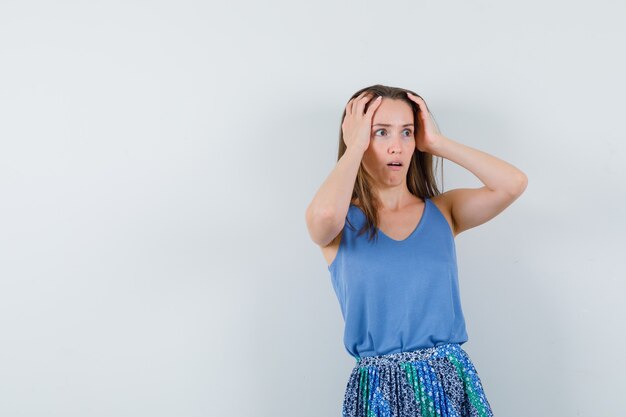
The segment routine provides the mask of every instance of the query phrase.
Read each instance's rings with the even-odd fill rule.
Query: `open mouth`
[[[398,171],[402,170],[402,163],[398,162],[394,162],[396,163],[390,163],[386,165],[391,169],[389,170]]]

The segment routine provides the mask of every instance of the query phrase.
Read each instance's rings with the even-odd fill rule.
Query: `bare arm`
[[[381,98],[373,100],[367,111],[363,112],[366,103],[372,99],[372,94],[366,91],[347,102],[345,115],[342,125],[343,140],[346,146],[346,150],[337,163],[335,167],[320,188],[306,210],[306,222],[309,233],[313,241],[320,246],[325,247],[340,233],[343,228],[351,199],[359,167],[364,153],[369,146],[371,131],[372,116],[380,104]]]
[[[528,181],[526,175],[520,170],[508,163],[491,155],[442,136],[438,150],[439,155],[468,169],[486,185],[478,189],[463,188],[450,190],[442,194],[442,198],[450,208],[454,226],[454,235],[484,223],[493,218],[514,202],[525,191]]]
[[[525,191],[528,181],[526,175],[520,170],[508,163],[484,152],[454,141],[441,134],[437,126],[433,121],[425,103],[422,98],[408,94],[409,98],[418,104],[421,108],[420,117],[422,126],[416,136],[416,147],[421,151],[430,153],[447,159],[467,169],[480,179],[486,185],[476,189],[464,188],[447,191],[439,196],[439,200],[443,202],[446,209],[451,215],[454,235],[484,223],[493,218],[516,200]]]
[[[317,192],[306,210],[306,222],[309,233],[313,241],[320,246],[327,246],[342,230],[349,207],[357,174],[364,151],[354,148],[348,148]]]

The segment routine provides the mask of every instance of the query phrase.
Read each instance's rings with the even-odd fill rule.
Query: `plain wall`
[[[626,140],[623,123],[626,63],[625,5],[619,1],[431,2],[421,1],[209,2],[177,1],[1,2],[0,11],[0,416],[340,416],[345,387],[354,362],[343,347],[343,321],[321,250],[309,238],[304,218],[306,207],[335,164],[342,110],[354,91],[378,83],[412,89],[425,98],[445,136],[513,163],[528,175],[529,185],[522,197],[494,220],[456,237],[462,303],[470,340],[463,346],[474,361],[496,416],[621,416],[624,388],[625,294],[624,252],[626,189]],[[443,189],[482,186],[475,176],[445,160]]]

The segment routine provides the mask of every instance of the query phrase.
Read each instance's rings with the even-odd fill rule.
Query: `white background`
[[[354,361],[343,348],[343,321],[321,250],[308,238],[304,209],[335,164],[342,110],[353,92],[376,83],[412,89],[425,98],[445,136],[508,161],[526,173],[530,182],[523,196],[491,222],[461,234],[456,239],[462,300],[470,340],[463,346],[474,361],[496,416],[619,416],[623,415],[625,322],[624,291],[626,143],[623,123],[626,63],[625,5],[618,1],[443,1],[258,2],[126,1],[52,2],[3,0],[0,11],[0,416],[340,416],[345,386]],[[482,185],[470,172],[445,160],[443,189]]]

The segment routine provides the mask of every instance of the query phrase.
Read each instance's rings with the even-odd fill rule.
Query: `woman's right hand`
[[[343,140],[347,148],[355,148],[364,151],[369,147],[371,132],[371,126],[373,114],[382,101],[381,95],[371,103],[367,111],[364,114],[364,108],[367,102],[372,99],[373,93],[366,91],[349,101],[346,106],[346,114],[342,123]]]

